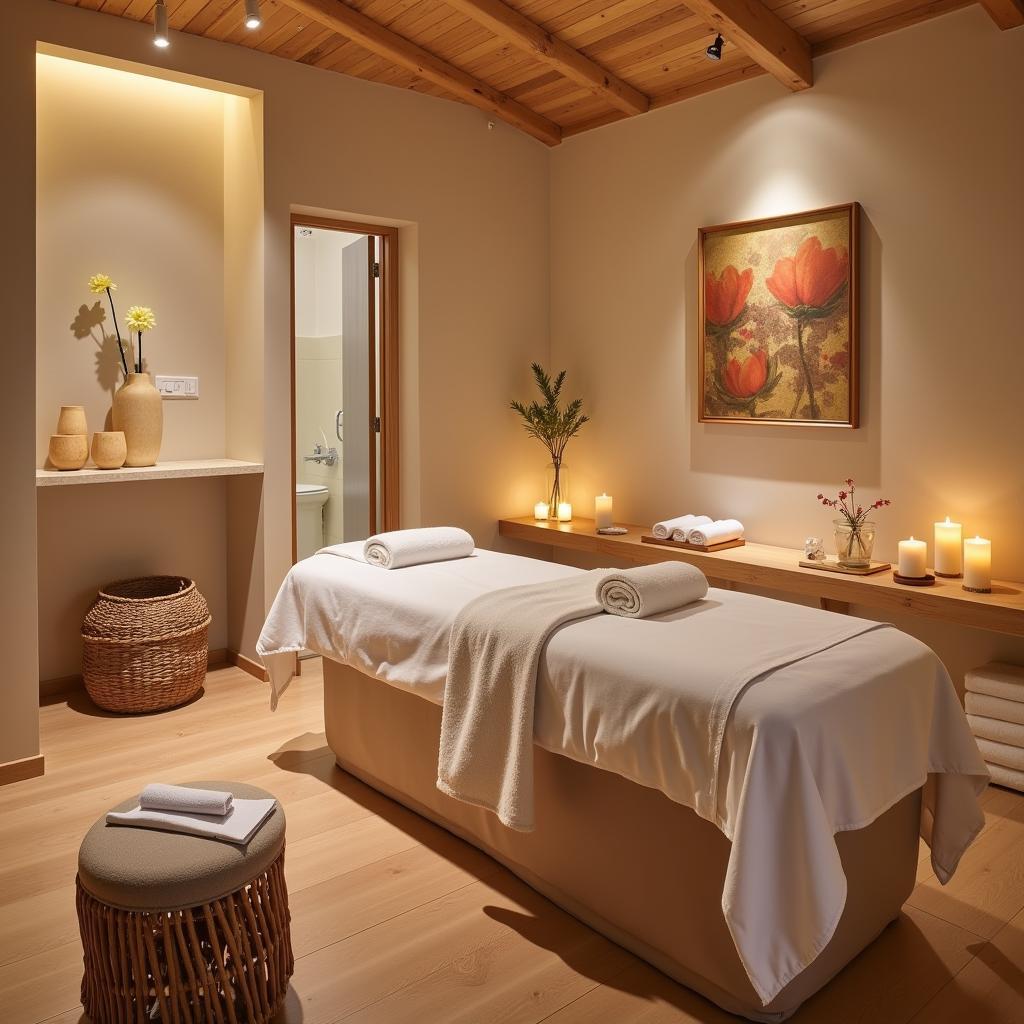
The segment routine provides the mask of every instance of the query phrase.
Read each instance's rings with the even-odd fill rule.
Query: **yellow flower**
[[[116,285],[108,275],[104,274],[95,274],[89,280],[88,285],[91,292],[95,294],[101,294],[108,290],[112,291],[117,289]]]
[[[130,330],[138,332],[152,330],[157,325],[153,311],[149,307],[133,306],[128,311],[126,315],[126,322]]]

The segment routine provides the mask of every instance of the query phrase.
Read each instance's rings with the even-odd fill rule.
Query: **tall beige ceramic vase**
[[[131,372],[123,386],[115,393],[112,410],[113,429],[124,432],[127,450],[125,465],[129,467],[143,467],[155,465],[159,454],[162,438],[162,399],[149,373]]]

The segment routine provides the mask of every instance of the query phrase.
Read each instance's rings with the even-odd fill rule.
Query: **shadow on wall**
[[[690,431],[690,471],[775,480],[816,482],[836,476],[836,466],[866,485],[879,485],[881,478],[881,321],[882,241],[866,213],[862,211],[860,229],[860,307],[859,312],[860,356],[860,427],[856,429],[832,427],[697,423],[702,376],[698,362],[697,300],[687,303],[686,322],[686,365],[688,421],[697,427]],[[686,280],[697,281],[698,243],[694,242],[686,258]],[[837,445],[843,445],[842,459],[837,458]]]

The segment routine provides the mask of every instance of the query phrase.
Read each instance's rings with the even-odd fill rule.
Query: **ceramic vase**
[[[86,435],[88,431],[84,407],[79,405],[61,406],[56,429],[56,435]]]
[[[87,435],[81,434],[57,434],[50,437],[48,452],[49,461],[53,467],[59,470],[78,470],[83,467],[88,457],[89,451]]]
[[[124,465],[127,455],[127,448],[125,435],[123,431],[96,431],[93,436],[91,453],[93,461],[99,469],[117,469]]]
[[[112,410],[113,430],[124,432],[126,445],[125,465],[131,467],[143,467],[156,465],[162,438],[162,398],[154,385],[150,373],[128,373],[127,382],[115,393]]]

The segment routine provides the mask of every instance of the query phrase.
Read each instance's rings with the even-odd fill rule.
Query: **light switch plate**
[[[172,399],[199,399],[199,378],[192,376],[177,376],[155,375],[155,385],[162,397]]]

